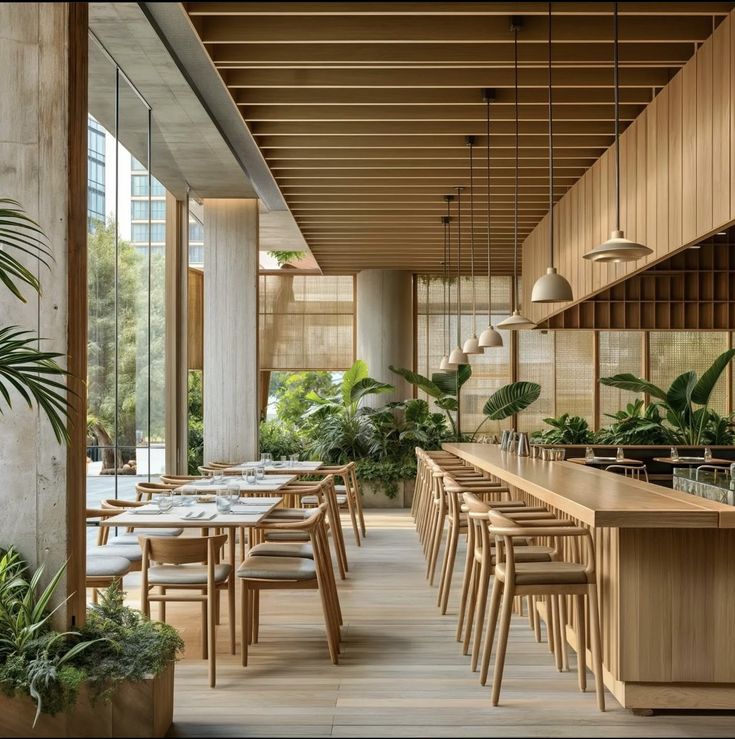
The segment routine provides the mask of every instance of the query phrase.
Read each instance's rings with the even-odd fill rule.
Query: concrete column
[[[204,359],[203,363],[204,461],[242,461],[255,458],[258,448],[258,205],[257,199],[204,199],[205,256],[204,261]]]
[[[53,572],[68,559],[66,592],[77,593],[57,614],[58,621],[78,622],[83,618],[84,586],[84,494],[86,410],[83,381],[86,371],[86,127],[87,34],[86,7],[78,3],[0,3],[0,99],[0,169],[3,173],[2,196],[17,200],[45,231],[54,259],[47,270],[32,259],[23,260],[40,277],[42,296],[37,295],[27,286],[20,287],[28,303],[22,303],[0,284],[0,327],[15,325],[44,337],[42,348],[68,355],[68,367],[74,376],[68,383],[78,393],[70,421],[71,444],[67,449],[56,441],[45,415],[27,404],[11,389],[12,410],[1,399],[0,434],[0,541],[3,547],[15,545],[33,568],[44,561],[48,572]],[[64,597],[63,584],[58,595]]]
[[[371,377],[395,385],[396,391],[367,399],[374,405],[379,406],[391,401],[398,401],[413,397],[413,389],[411,385],[388,369],[390,365],[412,369],[414,361],[414,329],[412,276],[410,272],[394,270],[364,270],[358,274],[356,310],[357,322],[357,357],[367,363]]]

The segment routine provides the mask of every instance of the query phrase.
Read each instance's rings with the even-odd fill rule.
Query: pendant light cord
[[[457,245],[457,324],[456,328],[457,340],[457,345],[461,350],[461,192],[462,188],[457,186],[457,217],[458,227],[457,232],[458,236]]]
[[[550,267],[554,268],[554,171],[553,148],[553,106],[552,97],[553,93],[552,78],[552,3],[548,2],[548,113],[549,117],[548,132],[548,137],[549,185],[549,235]]]
[[[473,330],[473,336],[477,335],[476,308],[476,297],[475,274],[474,265],[475,267],[475,245],[474,238],[475,234],[474,219],[474,171],[473,167],[474,159],[473,151],[474,141],[474,137],[469,137],[468,141],[469,151],[470,199],[470,230],[471,264],[472,298]]]
[[[446,241],[446,264],[445,262],[447,298],[446,309],[446,334],[447,354],[449,354],[451,347],[451,320],[450,316],[451,300],[451,285],[450,281],[451,261],[451,205],[452,195],[446,195],[447,208],[446,223],[445,227]]]
[[[492,326],[492,288],[491,265],[491,217],[490,208],[491,204],[490,185],[490,104],[491,100],[489,92],[486,95],[486,134],[487,140],[486,155],[487,199],[487,261],[488,283],[488,326]]]
[[[447,222],[446,217],[442,217],[443,239],[443,260],[442,262],[443,270],[443,348],[445,354],[448,346],[447,336],[448,338],[447,321]]]
[[[616,209],[616,231],[620,231],[620,158],[619,135],[619,48],[618,3],[614,2],[614,9],[613,19],[614,39],[614,125],[615,146],[616,166],[615,185]]]
[[[512,294],[513,302],[512,309],[515,314],[517,308],[517,281],[518,259],[518,209],[519,187],[519,102],[518,98],[519,82],[518,78],[519,74],[518,67],[518,27],[515,23],[513,27],[514,35],[514,77],[515,99],[515,167],[514,190],[515,195],[514,212],[514,276]]]

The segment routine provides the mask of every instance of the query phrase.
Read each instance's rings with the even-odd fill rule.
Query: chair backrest
[[[631,465],[616,464],[605,467],[605,471],[615,472],[613,473],[621,474],[626,477],[639,480],[644,479],[648,482],[648,474],[645,465]]]
[[[139,507],[146,505],[143,501],[137,501],[118,499],[105,499],[101,505],[103,509],[127,509]]]
[[[150,560],[164,564],[184,564],[208,562],[227,540],[227,534],[204,537],[149,537],[144,535],[139,536],[139,541],[144,554],[144,560]]]
[[[207,463],[206,466],[210,468],[218,469],[218,468],[222,469],[237,466],[240,462],[230,462],[218,460],[219,461],[212,461]]]
[[[140,501],[151,500],[155,494],[167,493],[174,489],[177,485],[172,485],[160,483],[148,482],[140,482],[136,484],[136,500]]]
[[[109,527],[99,525],[99,521],[96,519],[103,519],[118,515],[119,510],[104,508],[97,509],[87,508],[85,512],[85,519],[88,521],[96,521],[98,528],[97,538],[96,542],[97,546],[102,546],[107,543],[109,535]]]
[[[725,478],[729,475],[729,471],[725,468],[715,465],[709,465],[705,464],[697,467],[695,473],[695,479],[698,480],[700,471],[708,472],[712,472],[714,480],[716,480],[721,473]]]
[[[165,485],[178,487],[189,482],[203,479],[202,476],[196,475],[160,475],[160,482]]]

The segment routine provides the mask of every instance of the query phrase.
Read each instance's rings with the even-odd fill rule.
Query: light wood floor
[[[482,688],[454,639],[456,604],[454,596],[449,615],[441,617],[435,605],[436,593],[424,580],[424,563],[409,515],[406,511],[368,512],[368,537],[361,549],[351,546],[349,580],[340,587],[345,620],[342,664],[333,667],[329,662],[316,592],[263,593],[261,641],[251,649],[249,668],[240,668],[239,657],[226,656],[226,626],[221,627],[217,689],[207,688],[206,663],[199,659],[199,609],[188,605],[169,607],[168,621],[182,630],[190,653],[176,666],[176,692],[173,736],[403,737],[598,736],[735,736],[735,716],[719,714],[636,716],[620,707],[608,693],[608,712],[598,713],[593,693],[582,694],[577,691],[575,671],[561,674],[555,670],[546,644],[536,644],[525,620],[517,616],[512,629],[500,707],[490,708],[488,688]]]

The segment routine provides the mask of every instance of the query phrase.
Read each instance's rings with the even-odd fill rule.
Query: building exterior
[[[87,203],[88,231],[93,231],[96,223],[104,223],[106,216],[105,191],[105,157],[106,135],[105,130],[92,116],[88,116],[88,189]]]

